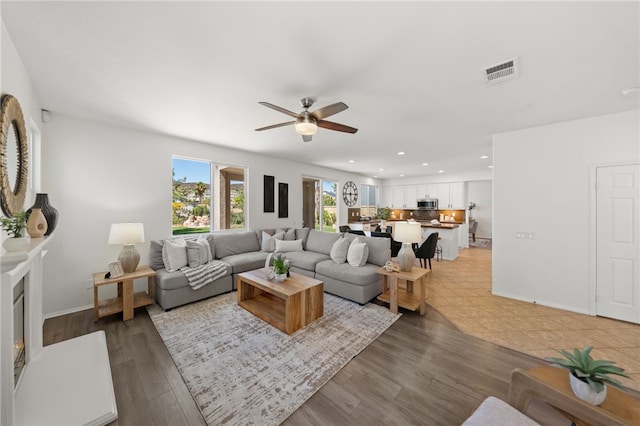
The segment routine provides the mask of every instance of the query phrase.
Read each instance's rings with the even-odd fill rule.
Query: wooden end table
[[[123,321],[134,318],[134,308],[154,304],[153,289],[155,271],[148,266],[138,266],[135,272],[125,274],[116,278],[105,278],[106,272],[93,273],[94,291],[94,321],[97,321],[99,318],[121,312],[123,313]],[[109,284],[117,284],[117,297],[99,301],[98,294],[98,287]],[[134,279],[148,277],[148,291],[134,293]]]
[[[431,271],[427,269],[419,268],[414,266],[411,271],[388,272],[384,267],[378,268],[377,273],[383,275],[382,288],[382,294],[378,296],[378,300],[389,303],[390,307],[390,311],[394,314],[398,314],[398,306],[414,311],[419,308],[421,316],[426,313],[425,290],[427,276]],[[407,284],[407,289],[398,289],[398,279],[406,280]],[[419,287],[418,293],[414,293],[414,283],[417,283]]]
[[[281,283],[267,280],[262,269],[237,274],[237,283],[238,305],[277,328],[286,333],[291,334],[315,320],[323,316],[324,298],[324,286],[323,282],[303,275],[291,272],[291,276]]]

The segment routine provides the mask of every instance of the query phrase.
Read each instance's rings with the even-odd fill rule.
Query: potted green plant
[[[573,353],[563,350],[559,351],[565,358],[553,357],[548,357],[547,360],[569,370],[569,376],[571,388],[576,396],[594,405],[598,405],[602,403],[606,397],[606,384],[618,387],[622,387],[621,383],[609,375],[617,375],[625,377],[629,377],[622,368],[615,366],[615,362],[604,360],[594,360],[590,353],[593,348],[590,345],[581,351],[574,347]]]
[[[21,251],[26,249],[29,243],[29,240],[23,237],[24,230],[26,226],[27,216],[25,212],[19,212],[10,217],[4,217],[0,218],[0,227],[10,236],[3,242],[3,246],[7,252],[17,251]]]
[[[388,220],[391,215],[392,211],[393,210],[387,207],[381,207],[377,209],[377,217],[380,221],[380,225],[383,232],[386,228],[386,220]]]
[[[281,253],[275,253],[273,256],[273,268],[275,275],[275,280],[280,283],[286,279],[290,264],[289,260],[284,257]]]

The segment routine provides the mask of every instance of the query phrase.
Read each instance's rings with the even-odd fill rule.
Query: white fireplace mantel
[[[43,258],[46,254],[45,248],[52,235],[44,238],[33,239],[27,251],[19,253],[3,253],[0,258],[0,426],[10,426],[26,424],[46,424],[103,425],[117,419],[117,412],[106,343],[105,333],[101,331],[44,347],[42,338],[43,316]],[[25,366],[20,380],[14,389],[13,362],[13,289],[24,277],[24,314]]]

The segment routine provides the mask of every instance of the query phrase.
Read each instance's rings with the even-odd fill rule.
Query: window
[[[336,201],[337,197],[337,182],[331,181],[319,180],[316,185],[318,200],[316,214],[315,229],[330,232],[336,232],[337,212],[337,205]]]
[[[172,235],[212,232],[213,230],[234,229],[241,229],[246,227],[245,216],[245,168],[220,164],[208,161],[187,159],[176,157],[172,159],[173,172],[172,183],[173,196],[172,205]]]
[[[372,217],[376,216],[377,210],[377,186],[362,184],[361,187],[361,216],[367,216]]]

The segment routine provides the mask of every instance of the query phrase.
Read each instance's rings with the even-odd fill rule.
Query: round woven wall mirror
[[[3,213],[7,216],[11,216],[23,210],[28,182],[28,144],[24,119],[20,105],[16,98],[10,95],[4,95],[1,100],[0,120],[0,203]]]

